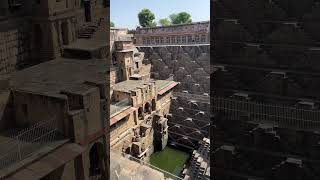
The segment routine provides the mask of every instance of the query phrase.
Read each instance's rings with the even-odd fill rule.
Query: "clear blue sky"
[[[187,12],[191,15],[193,22],[210,20],[210,0],[110,0],[110,9],[111,21],[114,22],[116,27],[120,27],[132,29],[136,28],[137,25],[139,25],[138,14],[143,8],[147,8],[151,10],[155,15],[155,20],[158,24],[158,20],[164,18],[168,17],[171,13],[178,13],[183,11]]]

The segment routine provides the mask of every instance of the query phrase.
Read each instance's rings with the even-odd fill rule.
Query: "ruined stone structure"
[[[160,45],[167,44],[165,45],[172,44],[210,44],[210,21],[205,21],[203,22],[197,22],[186,24],[173,25],[167,26],[160,26],[147,28],[143,28],[139,27],[135,30],[134,35],[136,45]]]
[[[178,84],[173,81],[153,81],[147,72],[151,66],[143,66],[143,54],[138,56],[132,46],[132,42],[120,41],[115,43],[116,49],[115,53],[117,62],[110,72],[110,65],[107,60],[110,55],[106,40],[108,40],[107,33],[97,30],[91,38],[78,40],[64,47],[63,57],[28,68],[14,73],[9,77],[1,79],[1,94],[0,149],[0,178],[17,179],[64,179],[68,180],[89,179],[104,179],[117,173],[118,178],[132,178],[138,180],[143,178],[159,180],[164,180],[164,174],[148,167],[121,157],[117,158],[122,152],[126,152],[140,160],[146,160],[155,147],[161,149],[166,145],[168,134],[166,117],[168,113],[171,99],[171,90]],[[114,79],[110,77],[119,69],[123,69],[122,73]],[[109,166],[110,156],[112,156],[111,171]],[[108,154],[110,148],[117,153]],[[107,110],[110,104],[110,112]],[[138,66],[133,62],[138,62]]]
[[[198,149],[193,151],[192,154],[191,159],[188,164],[186,168],[185,167],[182,173],[184,180],[209,180],[210,178],[210,140],[211,139],[205,138],[199,143],[200,145]]]
[[[109,11],[107,1],[73,1],[69,0],[45,1],[1,1],[1,41],[1,64],[6,66],[11,63],[12,69],[0,72],[0,158],[0,178],[18,179],[104,179],[109,176],[109,115],[108,111],[109,95],[109,67],[107,58],[110,54],[108,44],[109,39],[106,19]],[[14,73],[17,63],[30,65],[39,63],[43,60],[48,61]]]
[[[319,2],[311,0],[303,1],[274,0],[268,1],[261,0],[255,1],[217,0],[213,2],[215,7],[214,58],[213,89],[214,131],[214,165],[213,170],[215,179],[223,180],[230,179],[237,180],[260,179],[270,180],[291,179],[300,180],[304,179],[313,180],[319,179],[319,132],[319,83],[320,77],[318,72],[319,66],[319,24],[318,20],[320,7]]]
[[[103,176],[108,177],[108,166],[106,166],[109,159],[106,155],[108,151],[109,134],[109,120],[107,110],[107,98],[109,95],[107,88],[108,76],[108,67],[105,59],[99,60],[82,61],[77,59],[57,59],[31,67],[13,74],[10,80],[10,89],[3,93],[7,98],[6,106],[2,109],[0,145],[0,170],[1,178],[4,177],[15,179],[86,179]]]
[[[151,77],[164,80],[167,79],[171,79],[180,82],[174,91],[170,113],[168,117],[169,129],[169,141],[172,145],[176,145],[191,149],[196,148],[199,142],[205,137],[209,137],[210,115],[210,103],[209,99],[210,83],[210,45],[165,45],[161,46],[138,46],[138,50],[145,53],[145,62],[152,65],[151,72]]]
[[[0,75],[7,74],[21,68],[56,58],[60,57],[63,50],[63,45],[68,45],[74,42],[79,38],[90,38],[96,30],[102,26],[106,26],[106,19],[109,13],[108,6],[109,1],[105,0],[33,0],[4,0],[0,2],[0,48]]]
[[[110,145],[111,149],[128,154],[140,159],[148,160],[149,156],[156,150],[161,150],[166,146],[168,138],[168,121],[167,117],[169,113],[173,89],[178,83],[173,81],[161,80],[154,80],[150,78],[151,64],[144,65],[144,53],[139,52],[133,45],[131,41],[116,40],[114,44],[114,50],[112,53],[112,62],[110,72],[111,103],[110,108]]]

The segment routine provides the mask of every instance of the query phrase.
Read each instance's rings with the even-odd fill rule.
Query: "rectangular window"
[[[192,36],[190,34],[188,37],[188,42],[192,42]]]
[[[186,43],[186,37],[184,35],[182,38],[182,43]]]

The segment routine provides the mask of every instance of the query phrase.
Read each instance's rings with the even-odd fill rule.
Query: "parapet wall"
[[[209,99],[210,83],[210,45],[166,45],[164,46],[137,46],[138,50],[145,53],[145,63],[152,65],[151,71],[153,79],[166,79],[173,78],[174,81],[180,82],[179,86],[175,88],[174,97],[170,108],[171,116],[168,117],[169,133],[169,143],[175,145],[180,145],[189,148],[193,148],[205,137],[209,137],[210,117],[210,103]]]
[[[157,79],[168,79],[172,74],[174,79],[174,80],[180,82],[179,91],[187,91],[190,93],[203,95],[203,93],[209,93],[210,87],[210,45],[183,45],[179,46],[175,45],[170,45],[166,46],[137,46],[138,50],[145,53],[145,63],[151,63],[152,67],[151,71],[154,78]]]

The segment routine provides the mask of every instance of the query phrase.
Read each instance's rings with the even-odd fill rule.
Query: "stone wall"
[[[214,6],[220,11],[215,11],[217,19],[215,26],[214,66],[218,69],[213,76],[213,86],[215,98],[214,111],[214,124],[213,128],[214,146],[214,156],[215,162],[213,168],[215,179],[246,179],[250,177],[254,179],[311,179],[319,179],[319,175],[315,172],[319,171],[318,143],[319,135],[314,129],[318,129],[318,121],[304,112],[319,113],[319,75],[318,71],[319,43],[319,25],[318,21],[320,6],[319,2],[309,0],[303,1],[274,0],[270,1],[257,0],[257,1],[218,0],[214,2]],[[240,105],[233,108],[228,104],[233,101]],[[218,103],[217,98],[224,98],[224,102]]]
[[[189,93],[202,95],[205,93],[209,94],[210,88],[210,45],[196,46],[173,46],[151,47],[138,46],[139,51],[145,52],[145,64],[151,64],[152,66],[151,72],[154,79],[160,79],[164,80],[170,78],[170,74],[174,76],[173,80],[181,83],[178,87],[178,92],[188,91]]]
[[[171,114],[168,116],[169,132],[169,142],[191,148],[197,146],[197,143],[204,137],[209,137],[209,128],[210,122],[209,118],[210,111],[209,96],[208,96],[210,89],[210,45],[193,46],[158,46],[150,47],[138,46],[139,51],[145,52],[145,63],[152,65],[152,77],[155,79],[165,79],[172,78],[181,83],[175,89],[174,97],[171,104],[170,109]],[[201,100],[203,97],[205,101]]]
[[[24,64],[28,62],[30,54],[30,36],[29,32],[30,32],[29,24],[21,18],[22,19],[15,19],[11,21],[0,21],[0,27],[1,25],[0,32],[0,75],[8,74],[14,71]]]
[[[64,99],[59,99],[51,97],[38,94],[34,94],[23,92],[17,91],[13,91],[12,94],[14,100],[13,105],[15,121],[15,127],[21,127],[30,126],[37,123],[45,121],[53,121],[57,122],[58,129],[64,133],[67,128],[62,120],[65,120],[64,115],[66,103]]]

